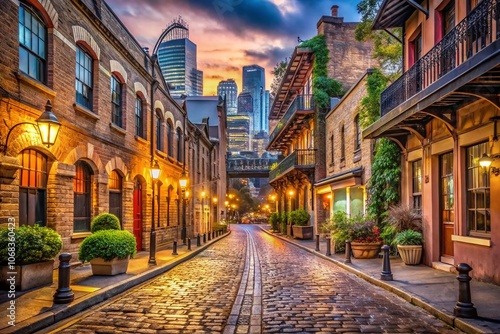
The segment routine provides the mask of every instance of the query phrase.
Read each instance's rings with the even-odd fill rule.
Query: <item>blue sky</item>
[[[215,95],[218,81],[230,78],[235,79],[241,91],[241,67],[245,65],[258,64],[266,69],[266,85],[268,89],[272,79],[271,70],[277,62],[290,55],[297,44],[297,37],[306,40],[316,35],[316,25],[321,16],[330,14],[331,5],[339,5],[339,16],[344,17],[344,22],[355,22],[360,20],[356,8],[357,1],[272,0],[106,0],[109,5],[142,46],[153,47],[161,33],[172,21],[180,16],[189,24],[190,38],[198,47],[198,68],[204,72],[204,95]]]

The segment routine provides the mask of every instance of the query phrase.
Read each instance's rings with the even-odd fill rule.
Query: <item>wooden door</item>
[[[137,251],[142,250],[142,223],[143,225],[142,216],[142,183],[137,179],[134,183],[133,202],[133,232],[136,239],[137,247]]]
[[[440,195],[441,199],[440,208],[441,216],[440,214],[441,236],[441,261],[447,263],[453,264],[453,258],[454,254],[452,238],[454,231],[454,191],[453,168],[453,153],[449,152],[440,156]]]

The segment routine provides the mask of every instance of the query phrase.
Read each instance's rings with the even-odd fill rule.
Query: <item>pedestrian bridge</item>
[[[271,165],[278,162],[278,159],[260,158],[228,158],[226,167],[227,173],[229,178],[268,178]]]

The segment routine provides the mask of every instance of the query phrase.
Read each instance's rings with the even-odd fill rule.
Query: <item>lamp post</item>
[[[153,160],[151,168],[152,188],[152,213],[151,220],[150,243],[150,255],[148,263],[153,265],[157,265],[155,256],[156,252],[156,241],[155,218],[155,191],[156,183],[160,175],[161,170],[157,160]]]
[[[186,174],[184,169],[179,180],[180,188],[181,186],[182,198],[182,220],[181,239],[183,240],[183,244],[186,244],[187,231],[186,230],[186,189],[188,180]]]

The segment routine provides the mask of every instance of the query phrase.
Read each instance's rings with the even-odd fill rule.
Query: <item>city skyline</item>
[[[190,38],[198,46],[198,69],[204,72],[204,95],[216,95],[218,82],[232,78],[236,81],[240,93],[242,88],[242,67],[248,65],[257,64],[266,69],[266,89],[269,89],[273,77],[271,72],[276,63],[289,56],[296,45],[298,37],[305,40],[315,36],[317,20],[323,15],[328,16],[332,5],[339,5],[339,16],[344,17],[346,22],[360,21],[356,8],[357,2],[339,1],[279,0],[266,1],[262,0],[237,0],[229,2],[221,1],[183,0],[156,1],[148,0],[139,2],[132,0],[107,0],[108,4],[141,46],[152,48],[163,31],[173,19],[180,16],[189,24]]]

